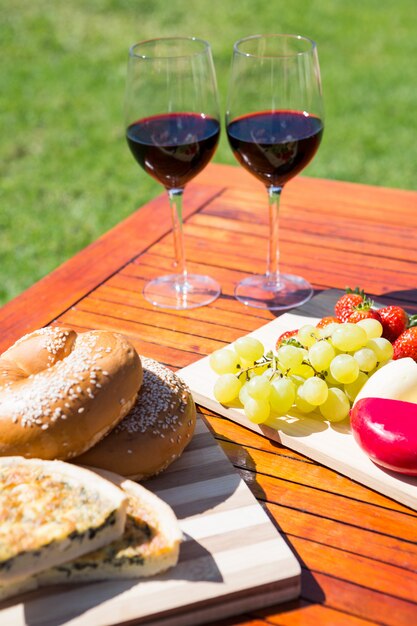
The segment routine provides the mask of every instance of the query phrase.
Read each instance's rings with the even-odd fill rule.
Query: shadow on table
[[[298,561],[301,567],[301,589],[299,597],[289,601],[273,605],[260,610],[251,611],[252,616],[264,619],[268,622],[268,617],[278,614],[283,614],[294,611],[311,604],[323,604],[325,601],[325,594],[321,587],[291,541],[291,538],[287,536],[280,526],[276,518],[275,519],[266,506],[263,508],[279,532],[282,538]],[[261,486],[257,482],[258,491],[256,497],[261,500],[264,493],[265,502],[267,502],[267,496],[264,492]]]
[[[245,445],[237,456],[231,449],[229,454],[228,451],[229,445],[235,447],[237,442],[224,437],[222,444],[224,451],[229,455],[235,455],[231,459],[239,473],[270,519],[291,551],[298,561],[302,569],[301,574],[301,593],[299,598],[286,602],[277,604],[267,608],[250,611],[251,616],[255,615],[266,619],[268,615],[272,615],[278,613],[283,613],[313,603],[323,603],[325,599],[325,594],[306,564],[289,538],[279,524],[279,520],[275,518],[265,504],[271,502],[279,506],[279,501],[275,502],[271,501],[258,479],[256,472],[256,462],[251,455],[251,449]],[[283,450],[284,446],[269,439],[268,446],[276,447],[278,453]]]
[[[417,288],[412,289],[391,291],[387,292],[380,296],[374,297],[379,300],[385,304],[395,304],[392,300],[400,300],[404,302],[404,308],[410,308],[407,306],[409,302],[413,307],[416,312],[417,310]]]

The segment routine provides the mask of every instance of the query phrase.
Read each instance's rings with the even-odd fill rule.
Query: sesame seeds
[[[142,433],[149,431],[154,435],[164,438],[168,431],[175,432],[181,424],[180,415],[185,411],[189,395],[188,389],[183,381],[173,372],[153,359],[141,357],[143,369],[143,382],[136,403],[128,414],[115,429],[115,432]],[[171,442],[174,437],[170,437]]]
[[[0,387],[0,415],[8,416],[14,424],[18,424],[23,427],[47,429],[59,420],[66,420],[74,411],[79,414],[84,413],[87,404],[95,398],[102,386],[104,373],[95,359],[99,355],[104,359],[104,352],[109,355],[108,348],[112,351],[111,347],[104,348],[100,343],[100,335],[93,332],[83,333],[77,336],[75,332],[57,327],[46,327],[27,335],[14,344],[15,346],[38,336],[42,336],[41,349],[47,350],[48,356],[45,360],[45,368],[34,375],[21,378],[15,383],[7,382]],[[71,344],[67,346],[68,339],[71,335]],[[12,358],[13,345],[9,350]],[[7,369],[1,373],[7,376]],[[106,371],[107,380],[110,374]],[[61,353],[65,348],[65,354]]]
[[[65,348],[70,332],[67,330],[63,330],[58,327],[53,328],[52,332],[48,332],[50,327],[46,327],[48,328],[41,329],[41,333],[45,334],[46,338],[45,344],[44,346],[50,355],[48,360],[52,363],[56,362],[54,357],[55,357]]]

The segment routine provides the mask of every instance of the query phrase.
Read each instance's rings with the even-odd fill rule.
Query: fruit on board
[[[352,431],[355,439],[360,446],[376,464],[390,470],[409,475],[417,475],[417,404],[413,402],[408,402],[401,400],[382,398],[371,398],[367,397],[356,401],[350,413]]]
[[[361,304],[367,299],[363,291],[357,287],[353,290],[347,288],[345,294],[339,298],[335,305],[334,310],[336,316],[339,320],[343,322],[347,321],[349,317],[353,312],[355,307],[357,307]]]
[[[325,316],[316,324],[316,328],[324,328],[330,324],[336,323],[339,324],[342,322],[335,316]]]
[[[383,326],[383,334],[382,336],[392,342],[395,341],[400,334],[405,331],[409,323],[409,319],[408,315],[402,307],[395,305],[389,305],[378,310],[381,322]]]
[[[253,336],[242,337],[227,348],[221,349],[210,355],[210,366],[220,376],[213,388],[215,398],[223,404],[237,404],[251,421],[264,424],[270,417],[287,414],[290,409],[307,414],[315,410],[331,422],[347,418],[352,403],[363,397],[383,397],[417,403],[417,316],[410,316],[398,305],[384,307],[381,314],[373,306],[373,302],[358,287],[354,290],[348,289],[335,305],[335,315],[325,316],[314,325],[310,322],[298,328],[281,333],[272,349],[265,351],[264,346]],[[388,339],[401,331],[405,324],[406,328],[395,340],[394,344]]]
[[[213,387],[214,398],[222,404],[240,407],[251,422],[259,424],[264,423],[271,417],[284,416],[292,409],[302,414],[315,412],[331,422],[340,421],[348,417],[351,405],[362,386],[377,369],[392,358],[393,348],[389,341],[381,337],[383,325],[375,319],[366,319],[356,324],[331,322],[320,328],[306,323],[298,329],[281,334],[276,343],[275,350],[265,351],[263,344],[252,336],[240,337],[231,346],[215,351],[209,359],[210,366],[218,376]]]
[[[348,288],[346,294],[339,299],[335,306],[335,310],[342,321],[346,322],[355,323],[364,319],[375,319],[381,322],[379,312],[373,308],[374,302],[364,294],[364,292],[357,287],[353,292]]]
[[[417,403],[417,363],[412,359],[408,357],[388,362],[371,376],[365,383],[359,392],[355,400],[355,405],[362,399],[369,397],[401,400],[403,401]]]
[[[298,332],[298,329],[293,329],[295,330],[291,330],[283,332],[278,338],[276,342],[276,350],[283,343],[295,336]]]
[[[351,313],[346,321],[350,323],[355,323],[361,320],[366,319],[375,319],[381,322],[379,311],[372,309],[370,305],[366,304],[367,305],[359,305],[355,307],[352,313]]]
[[[413,326],[415,327],[408,328],[402,333],[397,337],[393,344],[394,351],[393,358],[394,360],[401,359],[408,357],[412,358],[417,363],[417,326]]]

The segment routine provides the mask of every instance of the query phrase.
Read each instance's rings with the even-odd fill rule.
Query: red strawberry
[[[379,311],[373,309],[367,306],[363,306],[359,305],[349,316],[347,320],[350,323],[355,323],[361,320],[371,318],[381,322]]]
[[[294,330],[292,330],[286,331],[279,336],[276,342],[276,349],[278,349],[281,344],[285,342],[292,337],[293,337],[298,333],[298,329]]]
[[[352,313],[354,308],[364,302],[365,296],[364,292],[358,288],[352,290],[348,288],[345,294],[339,298],[335,305],[334,310],[336,317],[342,322],[346,322],[350,314]]]
[[[341,322],[337,317],[333,316],[324,316],[316,325],[317,328],[323,328],[332,323],[336,323],[340,324]]]
[[[417,326],[415,326],[407,329],[397,337],[393,344],[394,351],[393,358],[394,360],[406,357],[410,357],[417,362]]]
[[[409,319],[407,314],[402,307],[394,305],[388,306],[378,310],[383,328],[383,332],[382,336],[392,342],[394,342],[398,336],[406,330]]]

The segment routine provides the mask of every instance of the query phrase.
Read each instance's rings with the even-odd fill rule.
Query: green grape
[[[364,372],[370,372],[376,368],[377,364],[377,358],[375,353],[372,349],[364,347],[366,348],[362,348],[355,352],[353,356],[358,363],[360,370]]]
[[[278,349],[277,354],[279,362],[285,369],[293,369],[297,367],[302,363],[304,356],[304,352],[295,346],[291,345],[283,345]]]
[[[328,396],[328,386],[324,380],[316,376],[314,376],[306,380],[302,388],[302,395],[305,400],[310,404],[316,406],[323,404],[326,400]]]
[[[352,383],[344,385],[344,390],[349,400],[353,403],[356,397],[363,386],[368,379],[368,375],[364,372],[360,371],[357,379]]]
[[[211,368],[218,374],[236,373],[240,368],[240,364],[238,355],[232,350],[225,348],[214,351],[210,356],[209,363]]]
[[[250,397],[248,392],[247,383],[243,384],[242,385],[239,392],[239,400],[243,406],[249,398]]]
[[[325,380],[327,384],[330,388],[332,386],[337,386],[341,384],[341,383],[334,378],[329,370],[328,370],[325,375]]]
[[[308,354],[308,358],[311,364],[316,371],[321,372],[328,369],[330,363],[336,354],[334,348],[328,341],[324,340],[320,340],[310,347]]]
[[[320,337],[318,330],[314,325],[306,324],[300,328],[296,337],[300,342],[304,346],[307,348],[311,347]]]
[[[294,383],[290,378],[282,377],[283,378],[278,378],[272,381],[271,386],[271,390],[269,400],[272,410],[281,415],[288,413],[294,403],[295,399],[296,388]]]
[[[353,352],[364,346],[368,340],[365,330],[356,324],[345,323],[338,325],[338,328],[332,333],[331,340],[334,347],[344,352]]]
[[[242,385],[241,381],[234,375],[229,373],[219,376],[215,384],[213,391],[215,399],[222,404],[226,404],[231,402],[237,398]]]
[[[257,399],[251,397],[245,402],[244,406],[244,410],[245,414],[251,422],[258,424],[265,422],[268,418],[270,414],[270,405],[268,401],[264,399]]]
[[[340,383],[346,384],[354,382],[358,376],[359,372],[359,367],[358,363],[354,358],[354,357],[348,354],[339,354],[330,362],[330,374]]]
[[[267,400],[269,397],[271,389],[271,384],[264,375],[252,378],[246,385],[248,393],[252,398],[259,399],[263,399]]]
[[[304,383],[297,388],[295,400],[295,404],[298,410],[302,413],[308,414],[313,411],[316,407],[307,401],[304,396]]]
[[[290,380],[294,383],[296,390],[300,385],[304,384],[305,380],[306,379],[301,376],[296,374],[291,374],[290,376]]]
[[[326,339],[330,338],[333,333],[340,325],[340,324],[336,322],[332,322],[321,328],[317,329],[320,338],[325,339]]]
[[[291,369],[290,373],[293,374],[301,376],[305,379],[310,378],[308,377],[314,376],[314,370],[310,365],[306,363],[303,363],[297,367],[293,369]]]
[[[328,398],[319,408],[320,412],[324,418],[331,422],[337,422],[343,420],[349,415],[350,407],[350,403],[348,397],[342,390],[336,387],[330,387],[328,393]]]
[[[364,329],[367,335],[368,339],[372,339],[381,337],[383,332],[383,327],[381,323],[377,320],[372,318],[366,318],[359,321],[358,320],[357,325]]]
[[[257,339],[253,337],[242,337],[234,342],[234,348],[236,352],[240,357],[246,361],[251,361],[252,363],[256,361],[262,357],[264,353],[264,347],[262,343]]]
[[[371,339],[367,342],[366,347],[374,351],[378,362],[379,363],[387,361],[391,359],[393,355],[393,347],[391,343],[385,338],[380,337],[378,338]]]

